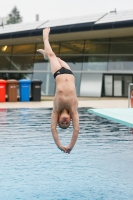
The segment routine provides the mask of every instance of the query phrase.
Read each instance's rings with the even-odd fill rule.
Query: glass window
[[[133,42],[127,43],[129,42],[113,42],[115,43],[112,42],[110,46],[110,54],[133,54]]]
[[[12,54],[34,54],[35,52],[35,44],[28,44],[24,45],[19,45],[13,46],[13,49]]]
[[[111,38],[111,42],[120,42],[118,43],[123,42],[129,42],[127,43],[133,42],[133,37],[122,37],[118,38]]]
[[[95,40],[87,40],[85,43],[85,49],[84,53],[87,54],[108,54],[109,52],[109,41],[107,40],[108,41],[103,41],[103,43],[100,39],[99,41]]]
[[[8,79],[13,79],[17,80],[24,79],[32,79],[32,75],[33,76],[30,72],[30,74],[24,73],[9,73],[9,75]]]
[[[88,41],[90,43],[109,43],[110,41],[110,39],[108,38],[100,38],[102,39],[99,38],[97,39],[90,39],[85,41]]]
[[[33,70],[36,71],[46,71],[51,72],[49,65],[49,62],[37,62],[39,63],[34,63],[34,65]]]
[[[32,74],[28,74],[24,73],[26,74],[22,73],[0,73],[0,79],[8,80],[11,79],[19,80],[22,79],[31,79],[32,78]]]
[[[11,60],[11,70],[32,70],[33,69],[34,57],[35,56],[13,56]]]
[[[39,63],[43,63],[45,65],[46,62],[46,66],[48,61],[44,59],[44,57],[41,53],[37,53],[35,57],[34,64]],[[43,66],[44,67],[40,70],[44,69],[45,71],[45,67]],[[37,68],[34,69],[37,70]]]
[[[75,54],[83,54],[84,46],[84,41],[74,41],[70,42],[61,42],[60,45],[60,54],[68,54],[66,55]]]
[[[10,62],[10,56],[6,55],[4,56],[0,56],[0,70],[9,70],[10,68],[11,63]]]
[[[44,43],[40,43],[36,45],[36,51],[39,49],[44,49]]]
[[[108,57],[109,56],[85,56],[84,58],[83,67],[83,71],[107,71]]]
[[[0,73],[0,79],[8,80],[9,78],[7,77],[9,77],[8,73]]]
[[[117,71],[121,70],[119,71],[124,70],[129,71],[131,70],[132,72],[133,68],[133,56],[110,56],[109,59],[108,69],[109,71],[114,70],[119,70]]]
[[[0,55],[3,54],[11,54],[12,46],[8,46],[6,45],[4,46],[0,46]]]

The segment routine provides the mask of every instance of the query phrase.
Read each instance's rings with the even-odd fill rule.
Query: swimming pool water
[[[54,200],[121,200],[129,200],[133,199],[133,131],[127,127],[123,125],[109,121],[108,120],[87,112],[87,108],[79,108],[80,122],[80,131],[77,143],[76,144],[70,155],[61,152],[56,146],[53,140],[50,130],[50,125],[51,109],[25,109],[1,109],[0,112],[0,200]],[[64,130],[58,128],[60,140],[64,145],[68,145],[73,131],[72,126],[68,129]]]

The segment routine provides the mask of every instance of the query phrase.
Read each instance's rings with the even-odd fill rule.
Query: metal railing
[[[131,95],[131,91],[130,87],[133,86],[133,83],[130,83],[128,86],[128,108],[130,108],[130,101]]]

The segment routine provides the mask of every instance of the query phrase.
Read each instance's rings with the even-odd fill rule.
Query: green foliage
[[[8,16],[9,19],[7,20],[7,24],[14,24],[22,22],[22,17],[20,15],[19,10],[18,12],[16,5]]]

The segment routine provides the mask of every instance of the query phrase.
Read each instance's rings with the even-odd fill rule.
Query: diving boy
[[[37,51],[43,54],[45,59],[49,59],[50,64],[51,68],[51,71],[55,79],[56,85],[56,89],[55,96],[53,102],[53,108],[51,118],[51,130],[53,137],[54,140],[58,148],[63,151],[67,153],[71,153],[70,152],[73,148],[77,140],[79,131],[79,117],[77,109],[78,109],[78,100],[76,95],[75,80],[73,73],[67,63],[62,60],[56,56],[51,47],[49,42],[49,38],[50,28],[45,28],[43,31],[44,50],[42,49],[38,49]],[[60,128],[64,129],[68,128],[72,119],[73,128],[73,132],[71,140],[69,145],[65,147],[65,146],[62,145],[58,136],[57,129],[56,130],[57,124]]]

